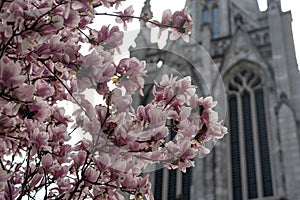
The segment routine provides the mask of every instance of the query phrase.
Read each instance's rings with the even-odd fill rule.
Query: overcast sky
[[[300,1],[298,0],[281,0],[282,6],[282,10],[285,11],[291,10],[293,19],[292,25],[293,27],[293,32],[296,51],[298,63],[298,66],[300,66],[300,10]],[[185,4],[185,0],[151,0],[151,7],[152,11],[154,14],[154,19],[156,19],[160,20],[162,12],[167,9],[171,9],[173,11],[179,10],[183,8]],[[143,6],[144,2],[144,0],[128,0],[124,2],[122,7],[126,8],[130,5],[134,6],[135,13],[133,14],[138,15],[139,15]],[[139,26],[139,22],[140,21],[136,20],[134,22],[128,25],[128,30],[133,30],[138,28]],[[258,0],[259,4],[261,10],[266,10],[267,4],[267,0]],[[107,20],[111,20],[111,18],[107,18]],[[103,23],[99,23],[99,25],[103,25]],[[106,19],[102,19],[106,22],[107,22]]]

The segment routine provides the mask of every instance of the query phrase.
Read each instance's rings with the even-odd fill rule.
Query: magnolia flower
[[[35,82],[35,86],[37,94],[43,98],[46,98],[53,95],[54,93],[54,88],[50,85],[44,80],[40,79]]]
[[[169,9],[168,9],[164,11],[162,15],[162,19],[160,23],[157,21],[155,21],[156,24],[160,24],[163,26],[159,27],[158,36],[159,39],[161,36],[162,31],[166,30],[167,28],[168,30],[168,25],[172,22],[170,21],[172,17],[172,11]]]
[[[93,51],[92,53],[85,56],[82,62],[82,66],[78,72],[77,75],[77,82],[79,90],[82,91],[88,88],[97,87],[97,84],[107,82],[112,78],[115,72],[115,68],[113,67],[112,66],[112,58],[110,53],[104,51],[100,52]]]
[[[133,14],[134,13],[133,6],[130,6],[123,11],[125,12],[115,12],[120,16],[116,18],[116,22],[119,23],[123,23],[123,26],[125,31],[127,30],[127,26],[126,22],[131,22],[133,18],[131,17]]]
[[[60,193],[61,194],[65,193],[66,192],[70,189],[72,185],[71,186],[70,181],[69,179],[64,177],[65,178],[58,178],[57,181],[57,187],[58,185],[57,189]]]
[[[90,29],[90,37],[94,40],[96,40],[92,42],[100,45],[104,47],[104,50],[108,50],[115,49],[115,47],[118,51],[119,46],[122,45],[123,41],[124,33],[121,31],[120,31],[118,26],[114,26],[111,28],[108,26],[103,26],[100,31],[98,31],[94,29]]]
[[[42,148],[45,147],[48,143],[48,141],[49,137],[47,133],[43,131],[41,131],[37,128],[36,127],[30,135],[30,139],[33,144],[38,148]]]
[[[42,165],[47,171],[53,164],[53,158],[51,154],[49,153],[47,154],[44,156],[43,156],[42,161]]]
[[[0,11],[0,39],[1,43],[0,56],[0,150],[1,154],[0,181],[0,199],[22,199],[28,196],[37,196],[42,192],[47,199],[79,199],[83,198],[112,200],[129,198],[153,200],[148,176],[143,176],[142,170],[161,161],[166,167],[178,168],[184,171],[195,164],[193,160],[198,152],[208,152],[206,143],[222,138],[227,131],[218,120],[217,114],[213,109],[216,104],[211,97],[200,98],[195,94],[196,87],[192,85],[190,77],[179,78],[165,75],[160,82],[155,84],[153,101],[147,105],[140,106],[135,111],[132,106],[132,95],[138,91],[142,94],[146,72],[145,63],[135,58],[123,58],[116,64],[114,60],[115,52],[123,42],[124,33],[116,26],[101,26],[98,30],[89,27],[95,17],[96,10],[102,6],[112,7],[120,4],[122,0],[40,1],[30,1],[17,0],[4,2]],[[190,18],[184,10],[173,13],[167,9],[163,14],[161,22],[140,18],[160,28],[159,33],[167,29],[171,31],[170,39],[181,37],[186,41],[192,25]],[[63,100],[78,104],[80,108],[73,113],[75,123],[67,116],[64,108],[57,103]],[[132,19],[133,10],[131,6],[118,13],[117,22],[123,23],[125,28]],[[83,92],[87,87],[103,96],[95,98],[93,103]],[[88,45],[92,50],[84,54],[80,47]],[[82,133],[76,144],[70,140]],[[170,142],[170,133],[177,133]]]
[[[2,57],[0,60],[0,87],[5,87],[14,88],[20,85],[25,81],[26,77],[22,75],[21,74],[21,68],[19,64],[12,61],[6,57]]]
[[[189,42],[189,35],[192,29],[192,22],[191,17],[187,14],[185,8],[181,11],[176,11],[173,15],[170,9],[163,11],[162,19],[161,22],[154,20],[152,22],[148,22],[147,25],[149,27],[159,27],[158,36],[159,39],[161,35],[161,32],[167,29],[171,31],[170,38],[171,40],[175,40],[181,37],[185,42]]]
[[[39,121],[42,122],[49,116],[51,112],[48,104],[41,100],[41,98],[37,98],[35,103],[29,105],[29,112],[31,113],[26,113],[30,115],[30,117]]]
[[[100,173],[100,172],[95,169],[91,167],[89,167],[86,171],[85,173],[86,179],[90,181],[91,182],[96,182],[98,180]]]
[[[143,123],[147,123],[149,127],[149,128],[153,129],[154,128],[165,126],[166,118],[167,120],[166,112],[165,112],[162,110],[157,108],[153,105],[148,105],[145,107],[143,106],[139,106],[137,110],[137,115],[136,115],[139,120],[144,121]]]
[[[43,174],[38,173],[34,175],[29,185],[31,187],[36,187],[34,186],[38,185],[38,182],[39,184],[43,177]]]
[[[114,109],[120,112],[129,111],[129,109],[131,109],[132,98],[131,95],[123,95],[121,90],[117,88],[115,88],[112,92],[111,100],[112,104],[114,107]]]
[[[35,87],[32,85],[20,85],[18,88],[13,91],[13,96],[17,98],[18,99],[26,101],[32,101],[34,97]]]
[[[8,180],[10,176],[9,172],[8,174],[7,171],[2,169],[2,166],[0,169],[0,183]]]
[[[51,168],[52,172],[51,172],[53,176],[56,179],[65,177],[68,174],[69,168],[68,166],[62,166],[56,162]]]
[[[171,28],[172,30],[170,37],[171,40],[175,40],[179,38],[180,36],[185,42],[189,42],[189,38],[188,33],[189,35],[192,29],[192,22],[191,17],[187,14],[185,9],[181,10],[183,11],[176,11],[172,16],[171,20],[174,27]]]
[[[85,151],[81,151],[83,150],[79,151],[76,155],[73,156],[74,162],[75,165],[79,166],[83,165],[85,161],[87,156],[87,152]]]
[[[173,77],[172,74],[169,78],[167,75],[164,75],[161,82],[160,83],[156,83],[153,89],[153,94],[155,98],[153,101],[158,103],[166,107],[167,108],[172,108],[177,112],[179,112],[184,103],[189,101],[190,98],[194,95],[196,90],[195,88],[196,87],[191,85],[191,79],[190,77],[186,77],[177,81],[177,77]]]
[[[71,28],[76,28],[78,25],[80,21],[80,17],[78,11],[71,9],[70,10],[71,3],[70,3],[66,5],[66,8],[64,12],[64,25]]]
[[[137,90],[143,95],[142,89],[144,86],[144,80],[143,76],[145,76],[146,75],[145,64],[144,62],[140,61],[136,58],[125,58],[121,60],[120,60],[119,64],[116,68],[117,73],[120,74],[120,78],[116,81],[116,85],[120,87],[122,86],[128,91],[126,92],[132,93],[136,91]]]
[[[202,106],[203,106],[204,109],[208,110],[214,108],[217,104],[217,102],[212,100],[214,99],[210,96],[205,98],[201,98],[198,100],[198,104]]]
[[[4,22],[0,24],[0,33],[2,33],[1,35],[5,36],[4,37],[3,39],[7,38],[7,39],[11,37],[13,33],[13,27],[12,25],[8,25],[7,22]]]

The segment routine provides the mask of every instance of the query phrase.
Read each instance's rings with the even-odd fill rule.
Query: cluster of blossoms
[[[0,199],[21,199],[26,196],[30,199],[34,199],[41,195],[46,199],[124,199],[128,196],[133,199],[153,199],[148,177],[141,172],[150,164],[163,163],[166,168],[178,168],[182,170],[194,165],[193,160],[199,151],[208,152],[204,145],[208,141],[219,139],[226,133],[226,129],[218,122],[217,113],[212,110],[216,103],[209,97],[200,99],[195,93],[195,88],[188,77],[178,80],[172,77],[164,76],[161,82],[153,88],[154,100],[146,106],[140,106],[135,110],[132,106],[132,94],[139,92],[141,96],[146,72],[145,63],[135,58],[124,58],[117,63],[112,59],[123,39],[123,33],[118,27],[103,26],[99,31],[89,27],[96,15],[96,8],[103,6],[110,7],[118,7],[122,0],[40,0],[16,0],[14,1],[0,1]],[[176,33],[186,35],[191,22],[183,10],[172,15],[166,10],[162,22],[153,22],[165,29],[167,25]],[[103,97],[103,103],[93,106],[85,97],[83,93],[88,88],[94,90]],[[58,102],[63,100],[68,101],[78,105],[80,109],[74,112],[74,119],[66,115],[63,107],[58,106]],[[74,129],[78,129],[89,136],[74,145],[69,142],[76,132],[70,130],[73,123]],[[129,15],[133,13],[130,8],[119,14],[118,22],[126,23],[130,21]],[[86,55],[80,54],[81,44],[88,44],[92,50]],[[177,133],[174,139],[168,140],[171,130]]]
[[[148,27],[159,27],[158,37],[160,37],[162,31],[168,29],[171,31],[170,38],[171,40],[175,40],[179,38],[181,36],[183,40],[187,42],[189,41],[189,35],[192,29],[192,22],[191,17],[187,14],[185,9],[176,12],[172,14],[172,11],[169,9],[163,12],[162,18],[161,22],[157,21],[158,20],[149,21],[147,24]]]

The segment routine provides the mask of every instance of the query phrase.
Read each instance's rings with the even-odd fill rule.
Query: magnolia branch
[[[130,15],[123,15],[107,13],[97,13],[94,15],[101,15],[117,17],[122,18],[128,18],[137,19],[146,23],[147,22],[148,22],[158,27],[163,28],[174,28],[180,31],[184,28],[180,27],[178,27],[171,25],[158,23],[155,21],[151,20],[148,18],[144,16],[139,17]]]
[[[38,61],[40,61],[49,72],[60,82],[70,95],[75,102],[81,109],[86,115],[90,120],[92,120],[91,118],[85,109],[82,105],[76,98],[64,82],[49,68],[45,62],[45,60],[43,59],[38,59]]]

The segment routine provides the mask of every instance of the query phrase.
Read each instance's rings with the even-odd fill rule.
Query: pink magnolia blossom
[[[49,137],[47,133],[39,130],[38,128],[35,128],[31,134],[30,133],[30,138],[33,143],[37,148],[41,148],[45,147],[48,143],[48,139]]]
[[[58,185],[57,189],[60,193],[64,193],[68,191],[71,187],[70,180],[66,178],[58,178],[57,181],[57,187]]]
[[[48,154],[45,155],[42,159],[42,165],[47,171],[53,164],[53,159],[52,155],[48,153]]]
[[[10,38],[12,36],[13,32],[13,26],[11,25],[7,25],[7,22],[2,23],[0,25],[0,29],[1,37],[3,40],[6,39]]]
[[[8,171],[4,170],[1,168],[0,171],[0,183],[8,180],[10,176],[10,174],[6,172]]]
[[[21,74],[21,68],[19,64],[17,63],[15,63],[6,57],[2,57],[4,58],[0,59],[0,85],[3,87],[12,87],[12,88],[20,85],[25,81],[26,77],[22,75]]]
[[[123,95],[121,90],[117,88],[112,91],[112,95],[111,100],[115,110],[119,110],[117,111],[122,112],[127,111],[131,109],[132,99],[130,95]]]
[[[146,107],[142,106],[139,106],[137,110],[137,117],[140,122],[141,120],[141,123],[145,124],[151,128],[151,129],[159,127],[165,126],[165,122],[167,118],[166,114],[167,113],[157,108],[153,105],[147,105]]]
[[[162,31],[167,30],[168,28],[167,26],[170,22],[170,20],[172,16],[172,11],[169,9],[168,9],[163,12],[161,22],[157,21],[158,20],[153,20],[154,23],[150,23],[150,22],[147,23],[148,27],[155,27],[159,24],[161,24],[164,26],[160,27],[159,26],[158,37],[159,39],[161,36]]]
[[[84,198],[113,200],[126,198],[153,200],[149,178],[141,172],[150,165],[161,163],[167,168],[178,168],[183,171],[194,165],[194,159],[199,152],[208,153],[207,143],[215,141],[223,137],[227,130],[218,119],[218,115],[213,109],[216,104],[211,97],[202,98],[196,95],[196,87],[192,85],[190,77],[181,78],[164,75],[161,81],[156,83],[152,91],[154,98],[150,103],[135,109],[132,105],[132,95],[139,92],[142,96],[146,73],[146,63],[135,58],[123,58],[118,62],[114,61],[115,53],[123,43],[124,33],[116,26],[107,25],[92,29],[91,24],[99,14],[95,12],[105,7],[118,7],[122,0],[95,0],[53,1],[15,0],[2,3],[0,13],[0,144],[1,160],[0,173],[0,199],[21,199],[42,194],[47,199],[80,199]],[[133,10],[131,6],[118,13],[117,21],[125,26],[135,17],[159,27],[160,32],[167,29],[171,31],[170,39],[181,37],[186,41],[192,25],[190,18],[184,10],[173,13],[167,9],[163,14],[161,22],[132,16]],[[72,116],[68,116],[69,108],[60,105],[60,101],[67,101],[77,106]],[[101,95],[92,99],[83,93],[87,88]],[[91,47],[84,55],[81,46]]]
[[[55,163],[52,167],[53,172],[51,173],[53,173],[53,177],[56,179],[65,177],[68,174],[69,168],[68,166],[62,166],[57,163]]]
[[[39,99],[37,99],[37,102],[30,105],[29,107],[30,117],[32,117],[32,118],[40,121],[44,121],[49,115],[51,112],[49,106],[44,102]]]
[[[171,40],[175,40],[181,37],[185,42],[189,42],[189,36],[188,36],[192,29],[192,22],[191,17],[187,14],[185,9],[176,12],[172,14],[171,10],[169,9],[163,12],[162,18],[161,22],[154,20],[152,22],[148,22],[147,25],[149,27],[154,27],[158,26],[159,27],[158,38],[160,38],[161,34],[161,32],[167,29],[171,31],[170,38]]]
[[[90,167],[90,169],[89,167],[86,171],[86,174],[85,175],[87,179],[91,182],[96,182],[100,175],[100,172],[95,169]]]
[[[32,85],[22,85],[20,86],[16,89],[13,91],[13,96],[17,98],[18,99],[28,101],[32,101],[34,97],[35,87]]]
[[[80,23],[80,19],[79,12],[70,8],[71,6],[71,4],[70,3],[66,5],[66,8],[64,12],[64,25],[71,28],[74,28],[78,27],[79,21]]]
[[[142,89],[144,85],[144,81],[143,77],[146,75],[145,64],[144,62],[140,61],[136,58],[125,58],[120,61],[119,64],[116,69],[117,72],[120,77],[116,83],[116,85],[120,87],[122,86],[128,91],[126,92],[132,93],[136,91],[137,90],[139,90],[140,94],[142,94]]]
[[[104,47],[104,50],[110,50],[117,49],[119,52],[119,46],[122,45],[123,41],[124,33],[118,29],[120,28],[116,26],[114,26],[111,28],[108,26],[103,26],[100,31],[98,31],[94,29],[90,29],[90,36],[95,44],[100,45]]]
[[[191,17],[187,14],[185,9],[181,10],[183,11],[176,11],[172,16],[172,25],[175,27],[172,32],[170,36],[171,41],[172,40],[175,40],[179,38],[181,36],[184,41],[188,42],[189,40],[188,34],[191,32],[192,28],[192,22]]]
[[[122,12],[115,12],[120,16],[116,18],[116,22],[119,23],[123,23],[123,26],[125,31],[127,30],[127,26],[126,22],[130,22],[134,19],[130,16],[132,16],[134,12],[133,7],[134,6],[130,6],[127,8]]]
[[[102,83],[107,82],[111,79],[115,72],[115,70],[112,66],[111,54],[107,52],[102,51],[100,54],[95,51],[94,51],[90,54],[89,54],[83,59],[82,66],[78,73],[78,78],[77,80],[78,88],[82,91],[87,88],[89,88],[96,87],[98,83]]]
[[[43,177],[43,174],[38,173],[34,175],[29,185],[32,187],[34,187],[39,184]]]
[[[35,87],[37,91],[35,92],[39,93],[37,94],[43,98],[45,98],[53,95],[54,93],[54,88],[45,81],[40,79],[35,82]]]
[[[85,161],[87,156],[87,152],[85,151],[79,151],[78,154],[74,155],[74,159],[73,157],[75,165],[79,166],[83,165],[83,164]]]

